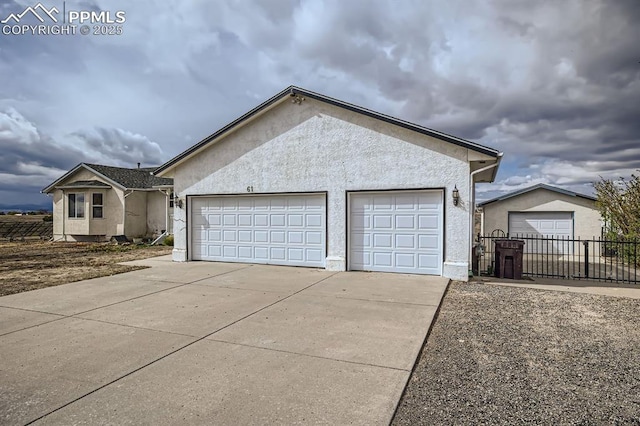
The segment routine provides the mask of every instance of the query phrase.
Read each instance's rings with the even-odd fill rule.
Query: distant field
[[[20,216],[16,215],[8,215],[0,215],[0,222],[14,222],[18,221],[25,222],[34,222],[43,221],[43,218],[48,215],[24,215]]]

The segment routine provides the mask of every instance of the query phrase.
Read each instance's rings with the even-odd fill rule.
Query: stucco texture
[[[299,104],[284,102],[264,113],[233,133],[211,144],[196,155],[176,166],[173,173],[176,194],[183,200],[191,195],[246,194],[248,185],[253,187],[253,193],[326,192],[328,229],[327,268],[344,270],[346,266],[347,212],[346,191],[371,190],[443,189],[445,222],[443,276],[466,280],[468,276],[469,219],[469,152],[465,148],[318,101],[308,99]],[[174,259],[180,261],[188,260],[188,237],[187,210],[183,208],[174,211]],[[450,196],[455,185],[460,192],[461,203],[454,207]]]
[[[595,205],[595,201],[580,197],[567,195],[539,187],[538,189],[503,200],[483,205],[483,233],[488,235],[494,230],[499,229],[508,232],[508,224],[509,212],[574,212],[574,238],[591,238],[600,236],[602,223],[600,214]]]

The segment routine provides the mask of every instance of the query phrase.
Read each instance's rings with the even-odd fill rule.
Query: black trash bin
[[[499,278],[518,279],[522,279],[523,261],[523,248],[525,243],[523,240],[503,239],[497,239],[495,242],[495,276]]]

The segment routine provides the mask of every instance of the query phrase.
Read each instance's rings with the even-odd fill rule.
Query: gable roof
[[[158,186],[169,186],[173,185],[173,179],[169,178],[164,178],[153,175],[152,172],[156,168],[134,168],[134,169],[86,163],[81,163],[75,167],[64,175],[42,190],[41,193],[47,193],[57,187],[68,188],[70,184],[59,186],[58,185],[77,171],[83,168],[101,177],[120,189],[151,189]],[[81,183],[88,187],[87,182],[99,182],[94,180],[92,181],[78,181],[72,183],[74,184]]]
[[[290,86],[274,96],[212,134],[202,140],[159,167],[153,173],[158,175],[190,157],[223,135],[231,131],[253,117],[272,107],[288,97],[301,96],[327,103],[345,109],[426,135],[496,158],[500,155],[499,151],[470,141],[422,126],[336,99],[295,86]]]
[[[521,195],[530,192],[534,191],[538,189],[543,189],[551,191],[572,197],[578,197],[594,201],[598,198],[591,196],[564,189],[541,183],[530,187],[515,191],[487,201],[482,202],[477,204],[477,207],[482,207],[488,204],[496,202],[501,201]]]

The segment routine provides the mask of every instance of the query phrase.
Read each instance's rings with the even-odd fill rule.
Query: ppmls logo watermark
[[[119,35],[123,33],[123,25],[126,20],[126,12],[121,10],[115,11],[67,10],[65,1],[60,9],[55,7],[48,8],[41,3],[27,7],[23,10],[16,13],[12,13],[0,20],[2,27],[1,31],[3,35],[104,35]]]

